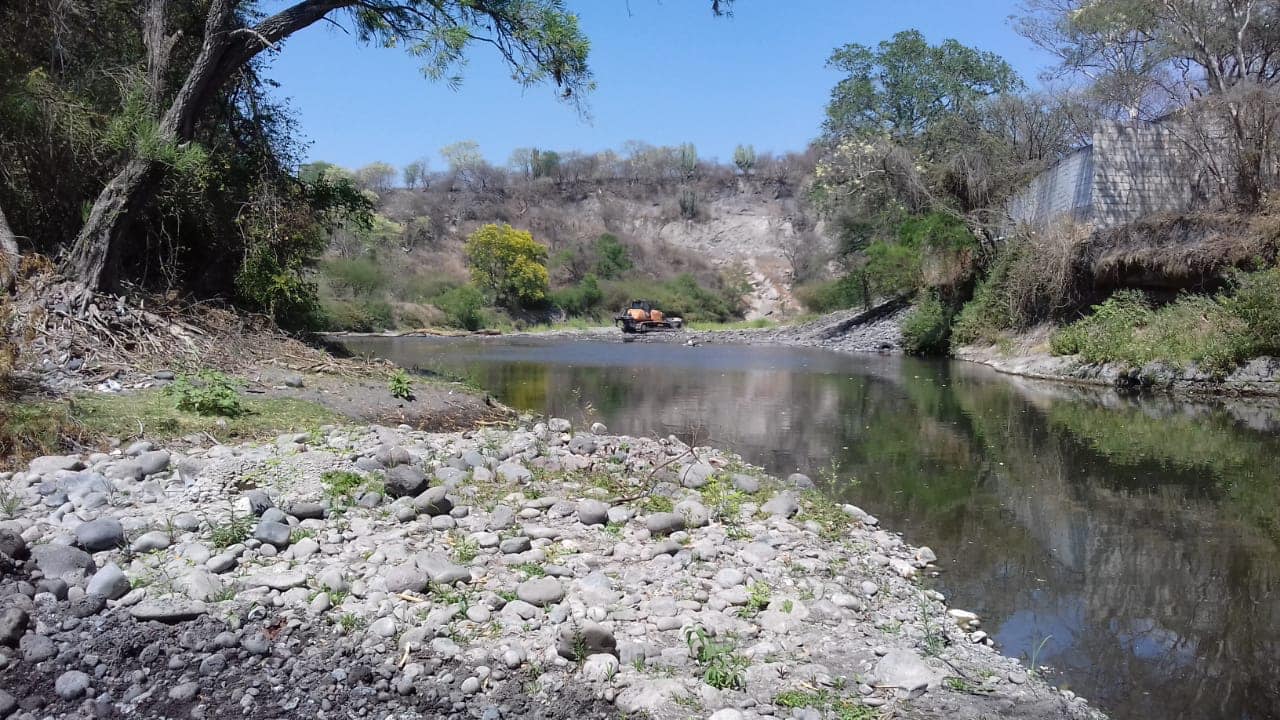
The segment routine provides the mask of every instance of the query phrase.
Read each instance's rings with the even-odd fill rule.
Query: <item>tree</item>
[[[410,162],[403,168],[402,173],[404,185],[410,189],[414,189],[420,185],[424,188],[429,187],[429,159],[424,157]]]
[[[749,175],[757,162],[755,148],[751,145],[742,145],[740,144],[735,147],[734,154],[734,165],[745,175]]]
[[[613,234],[604,233],[596,241],[594,247],[595,261],[594,270],[595,274],[605,279],[615,279],[620,277],[634,266],[629,256],[627,249]]]
[[[576,16],[566,11],[559,0],[302,0],[264,17],[262,3],[237,0],[209,0],[200,46],[190,57],[173,53],[181,35],[168,23],[167,0],[147,0],[142,16],[146,76],[134,146],[90,208],[88,218],[62,263],[62,271],[77,282],[80,305],[85,307],[94,290],[112,290],[118,282],[118,258],[134,239],[129,228],[151,201],[161,179],[169,169],[186,160],[184,154],[200,150],[191,146],[202,111],[229,81],[247,68],[262,52],[317,22],[343,17],[351,22],[360,41],[402,46],[425,59],[425,73],[457,83],[456,70],[473,40],[493,44],[513,71],[514,79],[526,86],[551,80],[572,101],[593,85],[587,64],[588,42],[579,30]],[[177,90],[171,93],[164,80],[174,74],[174,60],[190,63]]]
[[[1173,131],[1183,133],[1188,145],[1199,152],[1205,165],[1231,192],[1230,200],[1249,210],[1258,207],[1268,187],[1278,181],[1276,137],[1280,130],[1280,5],[1272,0],[1031,0],[1016,27],[1021,33],[1059,57],[1061,74],[1087,78],[1091,94],[1108,109],[1123,109],[1130,118],[1158,119],[1174,107],[1182,107],[1180,122],[1167,124]]]
[[[678,147],[679,166],[686,180],[689,179],[695,175],[698,163],[698,158],[696,147],[691,143],[684,143]]]
[[[948,115],[974,115],[983,99],[1020,89],[1021,82],[1012,67],[996,54],[972,49],[948,38],[939,45],[930,45],[918,30],[906,30],[872,48],[856,43],[837,48],[828,61],[828,67],[847,74],[835,85],[827,110],[825,129],[828,136],[835,138],[886,134],[899,142],[919,139],[932,124]]]
[[[508,225],[487,224],[479,228],[469,236],[464,248],[473,283],[492,295],[497,303],[512,308],[531,305],[543,301],[547,295],[550,280],[546,266],[548,254],[546,246],[536,242],[530,232],[517,230]]]
[[[362,188],[380,194],[390,190],[396,174],[394,166],[380,161],[375,161],[356,170],[354,176],[356,183]]]

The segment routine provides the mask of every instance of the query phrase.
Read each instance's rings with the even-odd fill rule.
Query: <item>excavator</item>
[[[651,302],[647,300],[633,300],[630,306],[615,317],[615,322],[621,329],[623,333],[644,333],[653,330],[677,330],[683,328],[683,320],[678,317],[668,317],[661,310],[654,308]]]

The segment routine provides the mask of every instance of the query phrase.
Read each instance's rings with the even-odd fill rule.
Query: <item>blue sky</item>
[[[298,115],[303,135],[312,143],[306,155],[353,168],[379,159],[399,166],[424,155],[440,170],[439,147],[458,140],[476,140],[489,161],[505,165],[512,149],[523,146],[598,151],[636,138],[656,145],[693,142],[702,156],[730,160],[736,143],[752,143],[759,152],[800,150],[818,133],[828,95],[838,76],[823,66],[832,49],[847,42],[874,44],[905,28],[919,28],[933,43],[949,37],[1003,55],[1032,85],[1049,58],[1011,30],[1007,17],[1018,10],[1013,0],[908,0],[869,2],[858,0],[738,0],[733,18],[713,18],[709,0],[568,0],[592,42],[591,63],[599,89],[589,97],[590,119],[585,121],[569,106],[556,100],[551,87],[520,88],[488,47],[474,46],[459,90],[423,78],[416,60],[399,50],[364,47],[330,25],[318,24],[290,38],[268,72]]]

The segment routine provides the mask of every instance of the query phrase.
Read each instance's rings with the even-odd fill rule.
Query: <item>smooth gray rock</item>
[[[170,536],[164,531],[157,530],[147,532],[140,536],[132,543],[131,548],[134,553],[141,553],[164,549],[170,546],[171,542]]]
[[[565,591],[560,581],[552,577],[541,577],[527,580],[519,584],[516,589],[517,599],[538,607],[544,607],[548,605],[560,602],[565,596]]]
[[[446,496],[447,488],[443,486],[436,486],[428,489],[413,499],[413,507],[420,513],[424,513],[430,516],[448,515],[454,507],[452,502]]]
[[[412,497],[421,494],[428,486],[428,480],[418,469],[410,465],[400,465],[390,469],[384,476],[384,485],[387,495],[391,497]]]
[[[572,425],[569,420],[562,418],[550,418],[547,422],[547,427],[551,432],[560,433],[570,432]]]
[[[578,455],[592,455],[596,450],[596,443],[593,437],[589,435],[576,435],[568,442],[568,448],[570,452]]]
[[[253,537],[261,542],[269,544],[281,550],[289,545],[291,533],[290,527],[282,523],[269,521],[261,521],[254,529]]]
[[[579,627],[565,626],[561,628],[556,647],[559,656],[572,660],[584,660],[587,656],[603,653],[617,655],[617,642],[612,632],[598,623],[587,620]]]
[[[170,688],[167,694],[170,699],[180,702],[188,702],[195,699],[200,690],[200,686],[198,682],[192,681],[176,685]]]
[[[682,501],[676,504],[673,509],[675,513],[680,515],[685,519],[685,528],[698,528],[707,526],[709,524],[711,515],[710,511],[698,501],[690,499]]]
[[[816,487],[814,482],[807,475],[800,473],[791,473],[787,479],[787,483],[798,489],[813,489]]]
[[[436,480],[440,483],[451,487],[455,487],[463,482],[465,482],[469,474],[469,468],[465,469],[454,467],[444,467],[436,469],[433,474]],[[465,465],[465,462],[459,458],[455,460],[461,465]]]
[[[281,509],[277,507],[269,507],[260,515],[260,520],[264,522],[272,522],[276,523],[287,524],[288,519],[286,513]]]
[[[106,477],[113,480],[124,480],[139,481],[144,478],[144,473],[142,465],[136,460],[130,459],[116,461],[107,466],[103,472]]]
[[[532,472],[523,466],[513,463],[506,462],[499,465],[496,469],[497,476],[504,482],[513,483],[526,483],[532,480],[533,477]]]
[[[286,375],[283,379],[285,386],[296,389],[304,387],[304,377],[295,373]]]
[[[125,541],[125,533],[122,524],[114,518],[104,517],[84,523],[77,527],[76,532],[77,544],[89,552],[95,552],[122,547]]]
[[[776,517],[791,518],[798,512],[799,506],[798,501],[794,493],[788,491],[779,493],[761,506],[761,510]]]
[[[706,485],[715,474],[717,470],[712,466],[705,463],[695,463],[684,467],[678,472],[678,477],[682,485],[689,488],[700,488]]]
[[[84,695],[90,686],[91,682],[90,676],[82,671],[74,670],[69,670],[59,675],[55,682],[55,693],[64,700],[74,700]]]
[[[414,562],[406,562],[387,569],[383,574],[384,583],[388,592],[397,593],[409,591],[421,593],[427,589],[430,583],[430,576]]]
[[[18,533],[7,530],[0,530],[0,554],[14,560],[24,560],[30,557],[30,551],[26,542]]]
[[[739,552],[742,560],[753,566],[760,567],[765,565],[775,559],[777,555],[777,551],[772,547],[764,543],[758,542],[754,542],[749,544]]]
[[[225,590],[226,586],[223,580],[211,571],[193,570],[174,580],[174,589],[184,594],[192,600],[204,602],[211,602],[218,598]]]
[[[504,554],[515,554],[525,552],[531,549],[531,540],[526,536],[516,536],[502,540],[499,546],[500,551]]]
[[[403,465],[410,465],[413,461],[413,457],[405,448],[396,445],[382,447],[374,455],[374,459],[385,468],[391,468]]]
[[[506,529],[511,527],[515,524],[516,515],[515,511],[511,507],[503,505],[497,505],[490,514],[488,529],[496,531]]]
[[[577,508],[577,514],[579,521],[585,525],[604,525],[608,523],[608,518],[609,505],[600,500],[590,499],[584,499],[579,502]]]
[[[35,545],[30,550],[31,558],[47,578],[57,578],[71,582],[77,580],[79,575],[90,575],[97,569],[90,554],[75,547],[60,545]]]
[[[759,491],[761,487],[761,483],[759,479],[745,474],[733,474],[732,481],[736,489],[748,493],[755,493]]]
[[[284,591],[305,586],[307,582],[307,574],[301,570],[283,570],[281,571],[269,571],[257,573],[245,578],[241,581],[245,587],[266,587],[273,590]]]
[[[891,650],[877,662],[874,673],[880,685],[895,687],[901,693],[911,696],[919,695],[931,686],[937,686],[941,680],[941,674],[929,667],[922,658],[911,650],[896,648]]]
[[[10,717],[18,707],[17,699],[7,691],[0,689],[0,719]]]
[[[415,563],[422,571],[426,572],[433,583],[446,585],[461,581],[470,582],[471,576],[469,569],[454,563],[446,556],[440,553],[430,552],[420,552],[415,557]]]
[[[175,598],[161,598],[163,599],[144,600],[130,607],[129,612],[136,619],[142,621],[154,621],[166,623],[173,623],[191,620],[205,614],[208,608],[204,602]]]
[[[86,587],[86,591],[90,594],[102,596],[107,599],[114,600],[123,596],[131,590],[130,582],[121,569],[113,561],[106,564],[91,577]]]
[[[145,452],[138,456],[136,460],[144,476],[148,476],[163,472],[170,468],[171,457],[169,452],[164,450],[152,450],[154,451]]]
[[[273,508],[274,504],[265,491],[254,489],[245,492],[245,496],[248,500],[251,512],[257,516],[261,516],[269,509]]]
[[[46,475],[61,471],[72,471],[84,469],[85,465],[77,456],[72,455],[68,456],[43,456],[35,458],[29,463],[28,472],[33,475]]]
[[[21,638],[19,649],[25,662],[33,664],[55,657],[58,652],[53,640],[46,636],[32,633]]]
[[[326,511],[324,503],[307,501],[294,503],[288,509],[287,513],[301,520],[306,519],[324,519]]]
[[[686,525],[684,517],[678,513],[672,512],[661,512],[648,515],[645,519],[645,524],[650,533],[654,535],[666,535],[684,529]]]
[[[16,607],[9,607],[0,613],[0,644],[12,647],[17,646],[19,641],[25,633],[29,621],[29,617],[26,611]]]

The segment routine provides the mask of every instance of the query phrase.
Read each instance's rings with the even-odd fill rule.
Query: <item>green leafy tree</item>
[[[484,298],[480,290],[472,286],[463,286],[448,290],[433,300],[433,304],[445,314],[445,322],[449,326],[472,331],[480,329],[484,324]]]
[[[633,263],[629,256],[627,249],[613,234],[604,233],[596,241],[593,248],[596,259],[594,269],[595,274],[604,279],[615,279],[621,276],[633,267]]]
[[[1019,89],[1022,83],[1010,65],[996,54],[977,50],[950,39],[931,46],[918,30],[901,31],[874,48],[854,43],[838,48],[828,60],[828,67],[846,74],[835,86],[828,108],[825,129],[830,137],[843,137],[887,134],[898,141],[917,139],[933,124],[950,115],[973,115],[985,98]]]
[[[508,225],[487,224],[476,230],[467,240],[464,250],[474,284],[492,295],[497,303],[510,307],[529,306],[543,301],[548,294],[549,276],[546,265],[548,254],[547,248],[534,240],[529,232],[515,229]]]
[[[365,189],[378,193],[384,193],[390,189],[396,175],[395,167],[385,162],[375,161],[356,170],[354,176],[358,185]]]
[[[180,52],[172,52],[185,35],[170,16],[181,4],[152,0],[138,3],[146,81],[137,96],[135,121],[125,136],[133,141],[121,153],[117,168],[88,210],[87,219],[63,260],[62,272],[80,283],[79,302],[85,308],[94,290],[114,290],[120,278],[120,256],[132,247],[138,235],[129,229],[153,202],[165,174],[201,148],[192,144],[205,111],[227,84],[251,67],[265,50],[279,48],[282,41],[316,23],[348,21],[358,39],[388,47],[400,46],[424,60],[424,73],[430,77],[459,82],[458,72],[469,48],[479,41],[496,47],[507,62],[516,81],[527,86],[549,81],[561,88],[561,96],[574,100],[593,85],[587,63],[589,43],[579,29],[577,16],[565,10],[562,0],[301,0],[278,9],[269,3],[211,0],[201,12],[203,33],[198,43],[186,43]]]

